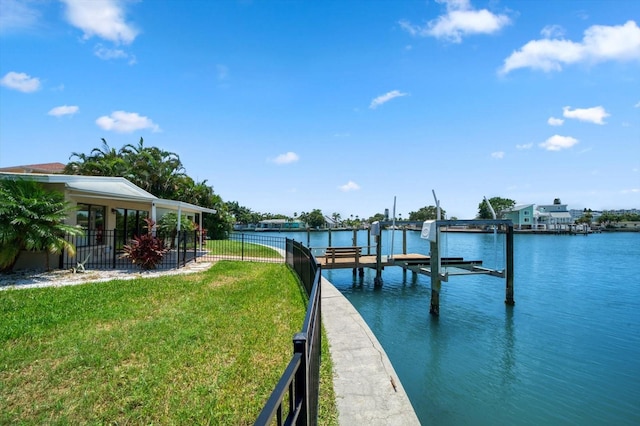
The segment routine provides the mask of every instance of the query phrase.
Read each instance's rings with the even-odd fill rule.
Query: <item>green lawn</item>
[[[292,335],[301,328],[307,303],[294,275],[282,264],[231,262],[219,262],[208,271],[200,273],[42,289],[0,291],[0,424],[252,424],[291,357]],[[331,378],[331,363],[325,342],[322,363],[320,424],[338,424]]]
[[[205,247],[211,255],[224,255],[237,257],[242,256],[246,258],[273,258],[275,259],[283,257],[277,251],[270,247],[258,244],[238,241],[226,240],[206,240]]]

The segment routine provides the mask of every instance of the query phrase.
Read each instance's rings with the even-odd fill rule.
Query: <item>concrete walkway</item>
[[[322,319],[328,338],[334,373],[334,385],[340,425],[386,425],[408,426],[421,424],[384,350],[365,322],[347,299],[326,279],[322,278]]]

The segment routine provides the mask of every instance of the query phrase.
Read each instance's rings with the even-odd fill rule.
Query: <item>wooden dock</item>
[[[514,306],[513,251],[513,223],[509,220],[437,220],[427,224],[432,228],[422,237],[429,240],[429,252],[431,256],[420,254],[406,254],[406,246],[403,238],[403,254],[381,255],[381,236],[379,223],[374,222],[369,234],[375,237],[376,255],[367,254],[362,256],[363,247],[356,245],[356,235],[354,231],[354,246],[338,247],[333,247],[329,237],[329,247],[325,248],[321,254],[314,256],[323,270],[341,269],[352,269],[354,275],[364,276],[364,268],[376,269],[375,286],[383,286],[382,271],[387,266],[398,266],[415,274],[430,276],[431,286],[430,314],[439,315],[439,296],[442,282],[447,282],[450,276],[486,275],[505,279],[505,305]],[[505,240],[506,253],[504,269],[493,269],[482,266],[482,260],[466,260],[461,257],[441,257],[439,245],[440,235],[442,228],[472,225],[494,226],[498,232],[502,227]],[[372,245],[368,244],[365,248],[369,251]],[[315,250],[322,249],[316,246]]]
[[[362,273],[365,268],[375,269],[378,267],[376,255],[359,255],[360,247],[336,247],[328,249],[325,255],[315,256],[323,270],[346,269],[358,270]],[[445,268],[447,272],[441,274],[440,278],[447,282],[449,275],[490,274],[496,276],[502,276],[501,274],[482,267],[482,260],[466,260],[461,257],[446,257],[441,259],[440,265]],[[381,256],[380,267],[398,266],[416,273],[431,276],[431,256],[415,254],[398,254],[391,256]]]

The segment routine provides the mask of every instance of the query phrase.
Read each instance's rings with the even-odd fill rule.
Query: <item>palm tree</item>
[[[44,251],[55,254],[65,250],[71,255],[75,255],[75,246],[65,239],[65,235],[82,236],[84,231],[78,226],[70,226],[63,222],[67,217],[70,210],[69,204],[64,198],[64,194],[58,191],[47,191],[39,184],[34,181],[20,179],[16,180],[2,179],[0,183],[0,197],[3,201],[0,205],[0,271],[10,271],[17,261],[22,250],[37,251]],[[49,270],[49,256],[46,255],[46,269]]]

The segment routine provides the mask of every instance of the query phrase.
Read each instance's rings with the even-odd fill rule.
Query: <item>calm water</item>
[[[350,270],[324,271],[324,275],[351,301],[383,345],[423,424],[452,425],[640,425],[640,232],[580,236],[515,235],[515,308],[504,305],[504,279],[482,276],[451,277],[442,287],[439,319],[429,315],[430,277],[404,274],[398,266],[383,270],[384,285],[379,289],[373,286],[375,271],[367,270],[364,278],[354,277]],[[504,236],[447,233],[443,237],[443,256],[462,256],[466,259],[483,259],[486,266],[504,267]],[[415,232],[407,232],[407,252],[428,254],[428,244]],[[332,232],[332,245],[352,245],[353,232]],[[311,234],[311,247],[328,246],[326,233]],[[286,233],[287,237],[307,243],[307,233]],[[395,253],[402,251],[402,233],[395,231]],[[391,237],[390,231],[383,236],[383,254],[388,254]],[[358,245],[367,245],[366,232],[358,233]]]

